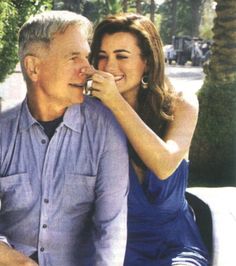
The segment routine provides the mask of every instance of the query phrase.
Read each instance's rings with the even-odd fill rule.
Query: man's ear
[[[31,55],[27,55],[24,59],[24,66],[28,76],[30,79],[30,80],[34,81],[34,82],[38,80],[39,68],[40,63],[40,59],[38,57]]]

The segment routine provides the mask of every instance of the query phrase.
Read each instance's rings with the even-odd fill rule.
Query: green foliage
[[[183,36],[185,35],[192,36],[192,23],[193,19],[191,9],[191,7],[189,3],[191,1],[187,0],[177,1],[177,30],[176,35]]]
[[[184,0],[180,1],[166,0],[160,7],[158,11],[161,15],[161,22],[160,33],[165,44],[168,44],[172,42],[172,35],[181,36],[187,36],[198,37],[198,32],[202,7],[203,0]],[[176,11],[175,9],[174,2],[176,5]],[[209,1],[211,0],[204,0]]]
[[[204,85],[199,92],[200,112],[197,129],[194,136],[190,153],[192,180],[203,180],[209,184],[216,185],[235,186],[236,182],[236,121],[235,117],[236,111],[236,47],[236,40],[235,27],[236,19],[235,15],[236,11],[236,4],[235,0],[218,0],[216,8],[216,16],[214,20],[213,35],[214,42],[211,49],[212,53],[209,63],[204,68],[206,75]]]
[[[3,82],[7,75],[13,72],[15,68],[16,63],[18,62],[17,49],[17,33],[20,27],[29,16],[38,12],[51,8],[51,0],[40,0],[42,1],[34,0],[6,0],[0,2],[0,63],[1,67],[0,78],[0,82]]]
[[[209,0],[205,1],[202,7],[202,13],[201,20],[199,28],[199,33],[200,31],[199,37],[206,40],[212,40],[213,36],[213,30],[212,32],[213,25],[213,21],[216,15],[214,9],[214,1],[212,0]]]
[[[90,20],[95,23],[99,21],[105,16],[109,14],[115,14],[121,12],[122,12],[122,5],[121,1],[115,0],[96,0],[78,1],[72,5],[68,5],[68,1],[64,0],[65,1],[59,0],[54,1],[54,9],[59,10],[65,9],[80,13],[85,16]]]
[[[100,21],[106,16],[112,14],[114,14],[122,12],[122,6],[120,1],[116,0],[100,0],[98,1],[93,1],[94,3],[94,9],[97,14],[96,19],[95,21],[94,16],[92,20],[92,21],[96,23]]]
[[[199,98],[200,110],[198,123],[192,143],[190,151],[190,180],[193,185],[198,185],[200,181],[202,183],[209,186],[235,185],[236,163],[236,121],[235,117],[236,105],[236,79],[232,82],[217,83],[213,81],[205,81],[204,85],[201,89],[198,96]]]
[[[17,11],[14,7],[10,2],[11,1],[0,2],[0,63],[1,67],[0,76],[0,82],[3,81],[7,74],[8,73],[12,71],[15,67],[17,60],[17,36],[15,32],[15,26],[17,22]]]
[[[107,11],[108,13],[113,14],[119,13],[123,10],[122,9],[121,1],[115,0],[106,0],[105,3],[106,1],[106,5]]]
[[[171,0],[167,0],[160,6],[159,12],[160,12],[162,17],[161,22],[160,33],[162,37],[164,43],[171,43],[172,41],[172,36],[173,34],[177,36],[183,36],[185,35],[192,36],[192,15],[191,10],[190,1],[186,0],[181,1],[177,1],[177,3],[176,14],[173,14],[173,4]],[[174,30],[173,28],[174,20],[176,20],[176,27]]]

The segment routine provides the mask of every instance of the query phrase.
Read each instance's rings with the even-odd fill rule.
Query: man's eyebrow
[[[66,54],[65,57],[76,56],[80,55],[82,53],[78,52],[70,52]]]
[[[131,52],[125,49],[118,49],[113,51],[115,52],[113,53],[125,52],[131,54]],[[100,50],[99,52],[106,53],[104,50]]]

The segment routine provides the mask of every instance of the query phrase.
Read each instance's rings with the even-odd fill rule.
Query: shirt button
[[[46,142],[45,138],[44,140],[43,138],[41,141],[42,144],[45,144]]]
[[[43,252],[44,250],[43,246],[42,248],[41,246],[40,251]]]
[[[49,203],[49,200],[48,199],[44,199],[44,203]]]
[[[47,228],[47,225],[45,224],[44,223],[42,227],[44,228]]]

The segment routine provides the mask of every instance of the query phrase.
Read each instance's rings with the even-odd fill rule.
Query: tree
[[[167,0],[160,6],[159,11],[162,17],[161,22],[160,32],[164,43],[171,43],[172,39],[172,36],[177,35],[181,36],[186,35],[193,37],[198,35],[198,31],[200,23],[200,17],[202,9],[201,7],[205,0],[184,0],[180,1],[174,0]]]
[[[202,11],[201,7],[204,1],[205,0],[191,0],[190,3],[191,13],[192,21],[191,25],[192,27],[191,32],[192,30],[192,36],[199,36],[199,27],[201,19],[201,15]]]
[[[16,63],[18,62],[17,47],[17,33],[20,27],[29,16],[38,12],[46,9],[51,7],[51,0],[44,0],[40,1],[34,0],[6,0],[0,2],[0,64],[1,68],[0,75],[0,82],[3,82],[7,75],[13,72],[15,68]]]
[[[136,12],[140,14],[142,13],[141,0],[136,0]]]
[[[115,0],[107,0],[105,1],[107,10],[106,9],[108,15],[109,14],[114,14],[118,13],[122,11],[122,6],[120,2],[121,1]]]
[[[236,169],[236,121],[235,117],[236,111],[236,28],[236,4],[235,0],[217,0],[216,13],[216,17],[214,21],[212,54],[209,64],[205,66],[206,77],[203,86],[198,94],[200,107],[199,120],[190,151],[190,174],[192,182],[196,183],[198,179],[208,185],[235,185]]]
[[[170,28],[171,32],[171,38],[172,40],[172,36],[176,35],[177,27],[177,0],[172,0],[172,4],[171,19],[172,17],[171,30]]]
[[[110,14],[114,14],[118,13],[122,11],[122,5],[120,1],[116,0],[79,0],[81,1],[75,0],[54,0],[53,9],[60,10],[68,10],[76,12],[81,14],[85,16],[90,20],[95,23],[99,22],[103,17],[108,15]]]
[[[213,36],[213,32],[212,31],[215,14],[215,10],[214,8],[215,4],[214,0],[205,0],[202,6],[202,11],[200,24],[199,29],[199,37],[200,37],[205,40],[212,40]]]
[[[122,3],[123,7],[123,12],[127,12],[128,10],[128,0],[123,0],[123,5]]]
[[[6,1],[4,2],[0,2],[0,63],[1,67],[0,76],[0,82],[3,82],[7,75],[9,73],[13,71],[18,60],[17,55],[17,36],[16,31],[14,31],[15,26],[17,23],[17,11],[14,7],[10,2],[11,1]]]
[[[153,23],[155,20],[155,13],[156,7],[155,0],[151,0],[150,7],[150,19]]]
[[[66,0],[68,1],[64,1],[64,9],[71,11],[73,11],[77,13],[81,13],[81,9],[82,1],[80,0]]]

